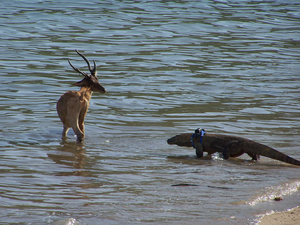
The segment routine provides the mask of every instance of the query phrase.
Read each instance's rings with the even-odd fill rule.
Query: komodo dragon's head
[[[192,133],[182,133],[184,134],[177,135],[172,137],[167,140],[167,143],[171,145],[174,144],[175,144],[179,146],[188,146],[192,147],[192,142],[191,144],[190,140]]]

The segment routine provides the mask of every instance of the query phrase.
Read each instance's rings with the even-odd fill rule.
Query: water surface
[[[207,132],[242,136],[270,146],[299,160],[300,108],[300,59],[300,4],[296,1],[90,1],[23,1],[3,2],[0,19],[1,40],[0,71],[1,75],[0,92],[0,117],[1,121],[0,138],[0,202],[1,224],[57,224],[71,221],[75,224],[141,224],[147,222],[158,224],[255,224],[259,216],[273,210],[284,210],[299,205],[299,168],[263,157],[259,162],[252,162],[247,155],[225,161],[216,154],[211,158],[196,159],[193,149],[167,145],[166,141],[169,137],[184,132],[190,132],[199,127],[205,128]],[[56,113],[56,102],[63,93],[69,90],[79,90],[72,84],[83,78],[69,67],[68,60],[85,72],[87,68],[85,63],[73,49],[79,49],[88,59],[97,61],[99,82],[109,91],[105,96],[94,92],[86,119],[86,140],[80,145],[70,130],[67,141],[61,139],[62,125]],[[200,186],[181,187],[172,186],[181,183],[196,184]],[[275,196],[282,196],[283,202],[273,202]]]

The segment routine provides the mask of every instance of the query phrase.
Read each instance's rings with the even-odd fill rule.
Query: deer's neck
[[[79,91],[80,95],[81,93],[82,98],[87,99],[85,100],[90,101],[92,94],[93,93],[91,89],[90,91],[90,88],[85,87],[81,87],[81,89]]]

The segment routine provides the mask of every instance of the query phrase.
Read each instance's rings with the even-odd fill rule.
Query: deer
[[[56,107],[58,115],[63,125],[62,137],[66,137],[68,132],[70,128],[72,128],[77,137],[77,142],[82,142],[85,135],[84,126],[84,120],[87,113],[89,107],[89,103],[93,92],[99,92],[103,94],[106,93],[106,89],[99,83],[97,76],[97,69],[95,61],[93,59],[94,66],[92,69],[89,61],[83,54],[76,50],[75,50],[78,55],[82,57],[87,64],[90,74],[81,71],[77,68],[73,66],[69,59],[68,61],[73,70],[79,73],[85,77],[82,80],[73,84],[74,85],[80,87],[80,91],[68,91],[61,96],[57,103]]]

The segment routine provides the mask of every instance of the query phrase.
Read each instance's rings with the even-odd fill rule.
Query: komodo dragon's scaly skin
[[[247,153],[253,160],[257,160],[260,155],[287,163],[295,165],[300,166],[300,161],[292,158],[270,147],[250,140],[245,138],[234,136],[229,135],[211,134],[204,134],[202,141],[202,146],[200,143],[200,135],[193,137],[193,142],[196,149],[196,153],[199,158],[203,157],[203,152],[207,152],[208,154],[212,154],[218,152],[223,153],[223,156],[226,160],[230,157],[237,157],[245,153]],[[168,144],[175,144],[181,146],[192,147],[192,144],[190,140],[193,133],[184,133],[174,136],[167,140]]]

